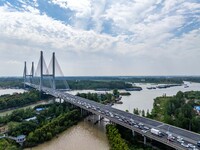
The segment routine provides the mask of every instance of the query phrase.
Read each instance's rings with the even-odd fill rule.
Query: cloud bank
[[[51,52],[55,51],[63,69],[64,75],[160,75],[199,75],[200,71],[199,67],[200,61],[200,2],[193,0],[188,1],[184,0],[127,0],[111,1],[99,0],[84,0],[80,1],[76,0],[33,0],[28,2],[24,0],[13,1],[11,0],[3,0],[0,4],[0,63],[3,64],[0,70],[0,76],[13,75],[21,75],[23,70],[23,61],[26,60],[30,61],[39,59],[39,51],[43,49],[50,59]]]

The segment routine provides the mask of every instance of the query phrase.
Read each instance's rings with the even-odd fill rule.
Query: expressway
[[[109,106],[98,103],[93,101],[66,93],[51,89],[52,88],[43,87],[41,90],[45,93],[49,94],[55,97],[60,98],[66,101],[83,109],[106,118],[115,123],[123,126],[143,135],[144,136],[144,140],[146,141],[146,137],[153,139],[171,147],[180,150],[190,149],[194,150],[198,150],[197,145],[197,141],[200,141],[200,134],[199,134],[186,130],[173,126],[154,120],[133,114],[120,110],[113,108]],[[151,131],[149,130],[153,128],[158,130],[162,132],[162,136],[158,136],[149,132]],[[37,85],[26,82],[25,84],[29,86],[38,90],[40,90],[39,86]],[[167,139],[169,132],[168,134],[169,131],[171,135],[173,135],[174,139],[172,140]],[[179,137],[183,140],[179,141],[178,142]]]

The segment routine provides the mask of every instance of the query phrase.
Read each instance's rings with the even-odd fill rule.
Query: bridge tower
[[[28,77],[29,77],[31,84],[33,82],[34,72],[34,62],[32,62],[31,73],[29,74],[27,74],[27,65],[25,60],[24,65],[24,71],[23,75],[24,81],[24,89],[26,87],[25,84],[26,81],[27,83]]]
[[[44,70],[44,65],[43,67],[44,64],[43,51],[41,51],[40,56],[40,88],[39,88],[41,92],[42,90],[42,89],[44,77],[52,77],[52,88],[55,89],[56,89],[55,80],[55,52],[53,52],[52,59],[52,73],[50,74],[46,73],[45,75]]]
[[[41,51],[40,54],[40,58],[37,66],[36,69],[34,68],[34,64],[32,61],[32,66],[30,75],[28,74],[27,73],[27,64],[28,63],[24,62],[24,72],[23,76],[24,80],[24,88],[27,83],[30,84],[30,83],[33,84],[37,85],[39,91],[42,91],[42,88],[44,87],[50,86],[48,85],[46,84],[50,83],[51,88],[55,90],[56,88],[56,80],[55,76],[56,76],[56,71],[58,71],[57,74],[64,76],[64,75],[57,60],[55,56],[55,52],[53,52],[52,57],[50,61],[49,66],[47,66],[45,60],[43,56],[43,51]],[[66,90],[69,90],[69,86],[66,80],[63,80],[63,83],[66,88]],[[60,79],[58,78],[58,80],[62,80]],[[33,70],[35,69],[35,71]],[[48,78],[48,82],[47,81]]]

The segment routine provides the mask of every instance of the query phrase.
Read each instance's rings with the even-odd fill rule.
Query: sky
[[[65,76],[106,76],[171,75],[200,75],[200,0],[100,0],[6,0],[0,0],[0,76],[23,76],[24,61],[27,61],[27,66],[30,72],[31,62],[34,61],[36,67],[39,59],[40,52],[42,49],[47,65],[52,56],[52,52],[56,52],[56,57]]]

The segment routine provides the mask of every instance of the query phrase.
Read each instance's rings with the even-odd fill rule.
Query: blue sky
[[[200,1],[196,0],[120,0],[116,1],[112,0],[37,0],[0,0],[0,7],[0,76],[18,76],[22,75],[23,67],[23,62],[27,59],[29,66],[32,61],[38,62],[39,57],[39,53],[42,49],[48,62],[54,50],[63,71],[66,76],[103,75],[195,75],[200,75]]]

